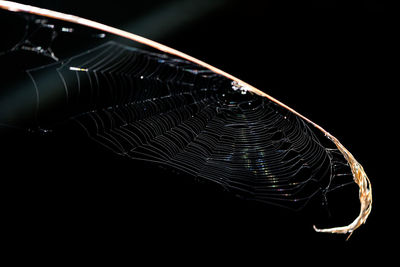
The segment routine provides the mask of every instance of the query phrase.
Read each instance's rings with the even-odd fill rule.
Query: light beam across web
[[[218,183],[228,189],[257,200],[297,209],[303,207],[317,192],[334,190],[334,180],[349,174],[359,188],[360,214],[347,226],[324,229],[314,228],[317,232],[350,234],[366,221],[372,209],[372,189],[368,178],[363,168],[352,155],[334,136],[312,121],[273,97],[245,82],[209,64],[174,49],[137,35],[83,18],[58,12],[8,1],[0,1],[0,8],[15,12],[23,12],[78,24],[113,34],[154,48],[163,53],[151,53],[112,42],[102,45],[64,61],[26,71],[35,85],[37,96],[36,116],[40,116],[41,106],[39,101],[44,92],[64,99],[61,106],[67,109],[74,100],[79,109],[67,112],[68,117],[85,130],[90,138],[118,154],[134,159],[163,163],[186,172]],[[41,81],[42,73],[53,73],[53,80],[58,80],[61,90],[57,92],[51,90]],[[319,138],[321,134],[333,144],[332,148],[324,146]],[[89,95],[81,96],[82,88],[89,88]]]

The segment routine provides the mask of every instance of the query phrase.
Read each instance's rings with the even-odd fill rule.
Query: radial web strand
[[[300,209],[316,194],[325,196],[329,191],[352,182],[351,171],[346,161],[337,149],[322,141],[325,137],[315,131],[307,122],[264,97],[242,90],[231,80],[190,62],[163,54],[152,53],[125,46],[114,42],[108,42],[96,48],[64,61],[27,71],[37,91],[37,126],[41,129],[50,130],[55,121],[53,116],[49,117],[48,102],[57,103],[57,120],[66,120],[80,127],[91,140],[124,157],[165,164],[195,176],[210,180],[243,197],[270,203],[294,209]]]
[[[80,140],[87,140],[111,154],[137,162],[144,161],[166,166],[217,184],[243,198],[269,203],[295,210],[301,210],[313,199],[326,204],[331,192],[349,185],[358,186],[361,207],[358,217],[347,226],[324,229],[315,228],[317,232],[351,233],[365,222],[371,210],[372,192],[369,180],[362,167],[351,154],[334,136],[312,121],[273,97],[228,73],[184,53],[156,42],[128,32],[86,19],[53,11],[6,1],[0,1],[0,8],[23,14],[26,23],[24,34],[11,45],[2,46],[0,56],[3,60],[0,71],[4,73],[3,88],[0,92],[0,129],[18,129],[42,136],[55,135],[64,130]],[[131,47],[131,40],[143,44],[157,53]],[[83,33],[88,30],[96,32],[89,35]]]

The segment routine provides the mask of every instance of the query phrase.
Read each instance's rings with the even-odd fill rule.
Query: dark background
[[[315,258],[315,254],[336,255],[341,259],[365,251],[380,255],[376,250],[381,247],[387,247],[393,236],[389,202],[390,186],[396,177],[391,175],[391,152],[396,144],[394,109],[390,105],[394,97],[394,87],[388,82],[392,76],[391,32],[392,18],[386,5],[378,1],[352,1],[345,3],[333,1],[222,1],[219,5],[212,1],[115,1],[110,2],[88,1],[20,1],[22,2],[76,15],[141,34],[191,55],[237,76],[285,103],[329,131],[341,141],[364,167],[372,182],[374,197],[374,207],[366,225],[357,230],[349,241],[345,242],[345,237],[314,233],[311,226],[316,222],[310,210],[300,215],[289,211],[241,200],[213,186],[167,169],[146,164],[133,167],[127,162],[99,151],[89,145],[80,151],[73,142],[50,148],[30,144],[29,137],[21,136],[32,150],[23,158],[42,157],[41,165],[31,163],[15,168],[10,178],[26,175],[11,191],[23,188],[17,196],[6,201],[18,216],[15,222],[22,234],[16,245],[25,244],[28,248],[46,242],[43,250],[56,255],[87,254],[92,251],[107,253],[115,252],[151,260],[165,254],[173,258],[179,258],[184,254],[204,258],[214,254],[229,258],[244,256],[248,258],[265,258],[265,262],[277,257],[276,251],[292,254]],[[68,152],[65,160],[54,160],[54,153],[63,149]],[[30,201],[22,196],[26,193],[31,197]],[[26,177],[27,172],[36,174],[31,177]],[[22,154],[18,151],[16,158]]]

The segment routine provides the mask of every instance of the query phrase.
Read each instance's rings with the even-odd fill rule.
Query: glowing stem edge
[[[217,68],[202,61],[177,50],[138,35],[96,22],[76,16],[28,5],[25,5],[14,2],[0,0],[0,8],[14,12],[24,12],[69,22],[93,28],[135,41],[172,55],[188,60],[236,82],[240,86],[246,87],[246,90],[261,96],[265,97],[293,113],[306,121],[324,133],[326,137],[332,141],[347,160],[352,172],[354,181],[359,187],[360,212],[353,222],[346,226],[323,229],[320,229],[314,226],[315,231],[319,232],[332,233],[351,234],[359,227],[366,222],[372,208],[372,189],[371,184],[362,166],[356,160],[350,152],[333,136],[321,127],[296,111],[269,95],[241,80]]]

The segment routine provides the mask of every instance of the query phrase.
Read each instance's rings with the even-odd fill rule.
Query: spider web
[[[316,195],[325,197],[331,191],[349,184],[354,184],[349,166],[335,146],[304,120],[265,98],[248,92],[227,78],[187,61],[168,55],[141,50],[110,41],[71,58],[26,71],[35,89],[36,97],[34,119],[35,128],[45,133],[51,132],[54,125],[61,122],[78,126],[90,140],[99,144],[106,149],[127,158],[167,165],[192,175],[217,183],[226,189],[244,198],[265,202],[297,210],[302,208]]]

